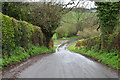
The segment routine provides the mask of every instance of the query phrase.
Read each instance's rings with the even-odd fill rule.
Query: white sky
[[[64,2],[64,4],[66,4],[70,2],[70,1],[74,1],[76,3],[73,5],[69,5],[66,7],[73,7],[74,6],[80,1],[79,5],[77,6],[80,7],[87,8],[88,9],[97,7],[96,5],[95,7],[95,2],[94,1],[84,0],[2,0],[3,3],[4,1],[11,2],[29,2],[27,1],[32,2],[40,2],[38,1],[43,2],[48,2],[46,1],[50,2],[48,1],[59,2]]]
[[[75,5],[80,1],[79,5],[77,6],[80,7],[88,8],[88,9],[97,7],[96,5],[95,7],[95,2],[94,1],[84,0],[75,0]],[[64,1],[66,3],[67,3],[72,0],[61,0]],[[74,5],[71,5],[67,7],[72,7]]]
[[[73,5],[69,5],[66,7],[70,7],[74,6],[80,1],[79,5],[77,6],[79,7],[83,7],[88,9],[97,7],[96,5],[95,7],[95,2],[94,1],[84,0],[31,0],[34,1],[53,1],[58,2],[56,1],[60,2],[58,1],[65,3],[66,4],[70,2],[70,1],[74,1],[76,3]]]

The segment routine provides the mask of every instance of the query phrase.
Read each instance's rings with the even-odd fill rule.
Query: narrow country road
[[[65,49],[66,47],[66,45],[63,46],[59,48],[58,48],[57,52],[52,54],[48,56],[43,58],[37,62],[20,73],[18,77],[21,78],[118,78],[118,77],[117,73],[114,72],[109,69],[101,64],[93,61],[79,54],[72,52],[68,51],[70,50]]]

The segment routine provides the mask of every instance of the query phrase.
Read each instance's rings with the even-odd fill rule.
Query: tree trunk
[[[50,48],[50,42],[52,38],[53,34],[49,33],[45,33],[44,35],[45,39],[44,44],[47,48]]]
[[[106,38],[103,33],[101,36],[101,49],[105,49],[106,47],[106,41],[105,43]]]
[[[51,46],[49,46],[51,38],[47,38],[46,36],[45,46],[48,48]]]

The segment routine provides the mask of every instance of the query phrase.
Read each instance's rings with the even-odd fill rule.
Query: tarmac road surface
[[[50,55],[45,57],[38,61],[34,64],[26,69],[20,73],[19,78],[118,78],[118,77],[117,73],[114,72],[109,69],[105,66],[101,64],[96,62],[97,61],[93,61],[81,55],[70,51],[66,49],[66,45],[67,47],[66,43],[64,46],[58,48],[56,52],[57,53],[54,53]]]

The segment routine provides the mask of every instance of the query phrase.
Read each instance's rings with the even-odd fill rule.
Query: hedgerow
[[[106,42],[106,44],[112,45],[110,46],[106,46],[106,49],[102,49],[100,48],[101,44],[100,45],[101,40],[100,37],[95,37],[82,40],[80,40],[71,44],[68,48],[70,50],[75,52],[80,53],[84,55],[88,56],[101,62],[111,67],[118,69],[120,69],[120,62],[119,53],[120,55],[119,51],[120,51],[118,44],[115,44],[118,42],[118,38],[119,34],[115,34],[111,35],[108,35],[108,39],[109,38]]]
[[[41,31],[40,27],[35,26],[24,21],[19,21],[15,19],[8,16],[2,14],[2,45],[3,55],[8,56],[9,56],[13,53],[11,53],[14,49],[15,47],[19,46],[24,48],[26,49],[30,48],[28,46],[28,44],[32,43],[31,44],[37,45],[35,44],[39,45],[42,45],[43,37],[42,31]]]
[[[0,69],[4,69],[2,68],[5,67],[11,64],[17,63],[27,59],[31,57],[32,56],[43,53],[50,53],[54,52],[54,49],[49,48],[48,50],[48,48],[44,46],[43,41],[44,41],[44,37],[40,27],[36,26],[33,25],[24,21],[19,21],[13,18],[8,16],[1,13],[0,14],[1,16],[2,14],[2,29],[1,27],[2,33],[2,59],[0,56]]]

